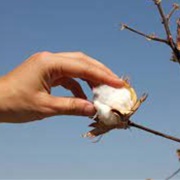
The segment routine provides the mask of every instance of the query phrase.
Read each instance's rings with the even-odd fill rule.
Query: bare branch
[[[167,39],[169,42],[169,44],[174,51],[175,48],[175,43],[172,37],[171,31],[170,30],[168,21],[165,15],[164,11],[162,7],[161,0],[153,0],[158,9],[159,12],[162,19],[162,22],[164,26],[165,32],[166,30]]]
[[[155,4],[156,5],[160,15],[162,19],[162,23],[164,27],[164,29],[166,33],[166,39],[156,37],[154,34],[150,35],[144,33],[138,30],[134,29],[129,26],[125,24],[122,24],[121,30],[126,29],[139,35],[144,37],[148,40],[158,41],[159,42],[167,44],[172,50],[173,51],[171,61],[176,62],[178,62],[180,66],[180,17],[177,21],[177,38],[176,43],[172,36],[171,29],[170,31],[169,23],[170,19],[175,11],[179,9],[180,9],[180,7],[179,5],[175,3],[173,4],[173,8],[167,16],[165,15],[164,10],[162,7],[161,0],[152,0]]]
[[[135,33],[144,37],[148,40],[151,40],[161,42],[167,44],[169,44],[167,40],[166,39],[162,39],[157,37],[154,35],[148,35],[142,32],[132,28],[125,24],[122,24],[121,29],[121,30],[126,29],[130,31]]]
[[[162,21],[166,35],[167,36],[166,39],[156,37],[154,34],[150,35],[144,33],[138,30],[132,28],[125,24],[122,24],[121,30],[126,29],[139,35],[144,37],[148,40],[158,41],[159,42],[167,44],[171,49],[172,49],[173,53],[171,60],[171,61],[176,62],[178,62],[180,66],[180,19],[178,19],[177,24],[177,37],[176,44],[172,36],[171,31],[169,25],[169,21],[171,17],[176,10],[180,9],[180,7],[179,5],[175,3],[173,4],[173,8],[167,16],[166,16],[162,7],[161,0],[152,0],[155,4],[156,5],[160,15],[162,19]]]
[[[169,43],[169,45],[171,48],[173,52],[173,54],[175,61],[179,63],[180,65],[180,52],[177,47],[176,44],[173,39],[170,29],[169,25],[169,21],[167,17],[165,15],[164,11],[162,7],[161,0],[153,0],[158,9],[159,12],[162,19],[162,22],[164,26],[165,32],[166,30],[167,39]],[[174,4],[174,8],[177,9],[180,7],[176,4]]]
[[[180,8],[179,4],[174,3],[173,6],[172,10],[170,12],[166,17],[166,18],[169,23],[170,19],[174,13],[176,11],[180,9]]]
[[[170,180],[171,179],[180,172],[180,167],[179,169],[175,171],[172,175],[166,178],[165,180]]]
[[[135,127],[139,129],[143,130],[156,135],[163,137],[167,139],[169,139],[180,143],[180,139],[172,136],[167,135],[162,133],[148,128],[141,125],[139,125],[131,121],[129,121],[129,126],[131,127]]]

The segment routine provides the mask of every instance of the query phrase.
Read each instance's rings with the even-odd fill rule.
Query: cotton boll
[[[125,86],[121,88],[117,88],[111,87],[107,85],[101,85],[97,87],[93,88],[93,95],[94,93],[93,102],[95,107],[97,111],[96,115],[92,118],[95,122],[94,122],[88,126],[95,128],[84,135],[82,136],[84,137],[88,137],[93,138],[102,134],[106,133],[111,130],[116,128],[121,129],[127,129],[129,126],[129,119],[137,110],[141,104],[147,98],[147,94],[144,94],[138,101],[137,96],[135,91],[125,79],[124,81]]]
[[[98,111],[99,107],[98,105],[102,105],[101,104],[109,106],[112,109],[114,109],[118,111],[122,114],[128,114],[131,110],[131,109],[137,100],[137,97],[135,91],[129,86],[128,86],[121,88],[114,88],[107,85],[102,85],[93,89],[94,97],[93,99],[95,107],[96,107]],[[97,103],[98,102],[100,103]]]

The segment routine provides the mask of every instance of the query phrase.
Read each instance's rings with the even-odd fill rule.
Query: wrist
[[[5,122],[11,122],[13,118],[13,107],[12,109],[13,103],[10,102],[13,102],[14,95],[13,94],[13,89],[11,89],[9,84],[11,83],[9,82],[7,77],[5,76],[1,76],[0,79],[0,123]]]

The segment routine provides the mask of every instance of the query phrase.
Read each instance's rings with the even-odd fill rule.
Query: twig
[[[165,180],[170,180],[171,179],[180,172],[180,167],[179,169],[175,171],[172,175],[166,178]]]
[[[141,125],[135,123],[131,121],[129,121],[129,126],[138,128],[139,129],[143,130],[156,135],[163,137],[167,139],[169,139],[180,143],[180,139],[172,136],[167,135],[163,133],[150,129]]]
[[[173,6],[172,10],[170,12],[166,17],[166,18],[169,23],[170,19],[176,10],[179,10],[180,6],[178,4],[174,3]]]
[[[132,28],[125,24],[122,24],[121,30],[126,29],[128,29],[130,31],[140,35],[150,40],[161,42],[167,44],[169,44],[167,40],[165,39],[163,39],[155,37],[155,35],[148,35],[142,32]]]

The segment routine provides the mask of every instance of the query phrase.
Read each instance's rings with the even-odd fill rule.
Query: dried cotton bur
[[[128,78],[123,78],[124,84],[125,85],[121,88],[114,88],[107,85],[101,85],[92,89],[94,94],[93,101],[95,107],[97,111],[94,117],[90,118],[95,121],[88,126],[93,127],[93,129],[92,130],[83,135],[83,137],[94,138],[99,136],[101,138],[103,134],[104,134],[114,129],[127,129],[130,127],[135,127],[149,132],[158,135],[175,141],[180,142],[180,139],[170,136],[168,136],[159,132],[149,129],[140,125],[136,124],[130,120],[130,118],[138,109],[142,103],[146,100],[147,96],[147,94],[143,94],[140,99],[137,98],[137,94],[133,88],[130,84]],[[95,141],[96,143],[99,139]]]
[[[84,135],[84,137],[88,137],[93,138],[97,136],[101,135],[111,130],[116,128],[119,129],[127,129],[129,126],[129,119],[132,114],[136,111],[142,102],[146,99],[147,95],[142,96],[141,100],[137,100],[137,96],[135,91],[130,85],[127,79],[124,79],[125,85],[124,87],[120,88],[115,88],[105,85],[101,85],[97,87],[93,88],[93,95],[94,93],[93,102],[97,112],[95,115],[92,119],[96,121],[89,125],[90,127],[94,127],[94,129]]]

